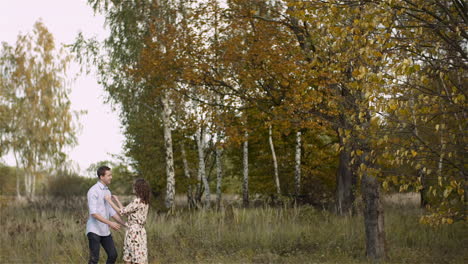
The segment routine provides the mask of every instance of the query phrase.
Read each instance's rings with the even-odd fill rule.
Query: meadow
[[[277,207],[263,206],[256,208],[243,209],[235,206],[227,206],[222,210],[191,210],[181,209],[170,216],[151,209],[146,227],[148,235],[149,263],[372,263],[365,258],[364,228],[362,215],[340,217],[325,210],[307,206],[293,207]],[[87,217],[86,201],[82,198],[52,199],[41,199],[32,203],[15,203],[3,196],[1,203],[0,216],[0,263],[87,263],[88,249],[85,228]],[[466,248],[468,241],[467,224],[460,222],[436,228],[421,224],[418,220],[423,211],[419,209],[416,200],[398,196],[387,198],[385,204],[386,215],[385,219],[388,253],[385,263],[467,263],[468,255]],[[117,248],[121,254],[124,230],[112,232]],[[105,263],[105,252],[101,249],[101,263]],[[117,263],[122,263],[120,254]]]

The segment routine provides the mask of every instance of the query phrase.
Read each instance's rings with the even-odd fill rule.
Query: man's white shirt
[[[107,219],[108,219],[116,214],[116,212],[104,198],[107,195],[111,195],[111,193],[107,186],[99,181],[90,188],[87,194],[88,205],[89,211],[89,217],[87,222],[86,231],[86,235],[90,232],[94,233],[100,236],[107,236],[111,234],[108,224],[103,223],[90,215],[93,214],[98,214]]]

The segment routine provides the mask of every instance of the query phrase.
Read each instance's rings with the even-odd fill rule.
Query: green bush
[[[48,193],[50,196],[57,197],[84,196],[85,196],[88,190],[92,185],[96,183],[96,178],[88,178],[75,175],[56,175],[58,176],[53,176],[49,178],[48,185]]]

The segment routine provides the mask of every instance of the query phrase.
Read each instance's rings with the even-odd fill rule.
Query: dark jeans
[[[99,260],[100,245],[102,245],[107,254],[107,259],[106,263],[108,264],[112,264],[116,262],[117,256],[117,252],[111,235],[107,236],[100,236],[94,233],[90,232],[87,235],[89,242],[90,255],[89,264],[97,264]]]

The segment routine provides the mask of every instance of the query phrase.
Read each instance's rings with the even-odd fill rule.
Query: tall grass
[[[312,207],[239,209],[229,207],[221,212],[211,211],[180,211],[170,216],[158,215],[151,209],[146,227],[148,236],[149,263],[366,263],[363,220],[361,215],[342,217]],[[86,263],[88,256],[88,242],[84,232],[87,218],[87,207],[82,199],[56,201],[48,200],[34,203],[3,206],[0,210],[1,231],[0,236],[0,263]],[[422,212],[415,206],[410,204],[386,203],[386,232],[389,251],[386,263],[466,263],[468,256],[464,246],[468,244],[466,223],[456,223],[452,225],[434,228],[419,224],[418,217]],[[112,232],[118,250],[121,254],[124,231]],[[101,249],[101,263],[105,262],[105,252]]]

